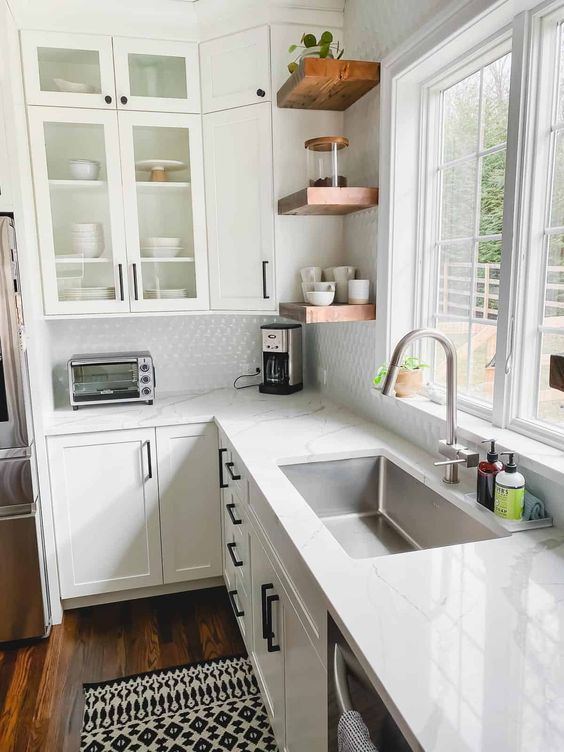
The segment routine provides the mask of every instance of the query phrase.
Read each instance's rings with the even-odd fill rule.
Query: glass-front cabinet
[[[202,151],[200,117],[193,115],[145,113],[105,112],[98,110],[30,107],[29,117],[42,272],[46,314],[86,314],[137,311],[176,311],[208,308],[207,268]]]
[[[120,312],[129,310],[127,263],[123,217],[122,186],[117,118],[115,113],[96,110],[35,107],[29,109],[29,118],[45,308],[46,314]]]
[[[197,43],[124,38],[93,35],[22,31],[22,52],[27,104],[39,105],[170,112],[200,113],[200,90],[198,48]]]
[[[198,115],[138,113],[120,113],[119,119],[123,173],[125,216],[128,255],[131,265],[132,310],[156,311],[202,309],[208,306],[205,212],[201,123]]]

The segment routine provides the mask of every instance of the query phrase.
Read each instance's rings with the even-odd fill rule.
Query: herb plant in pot
[[[333,34],[329,31],[324,31],[318,39],[311,33],[304,33],[299,44],[293,44],[288,49],[289,54],[301,50],[293,62],[288,64],[288,69],[291,74],[297,69],[301,60],[306,57],[329,58],[341,59],[343,55],[344,51],[339,42],[334,43]]]
[[[410,356],[405,358],[402,364],[396,381],[395,390],[396,397],[403,398],[415,396],[421,390],[423,382],[422,378],[423,374],[423,369],[429,368],[428,365],[420,361],[420,359],[414,356]],[[387,366],[380,366],[374,379],[374,385],[378,387],[382,385],[388,372]]]

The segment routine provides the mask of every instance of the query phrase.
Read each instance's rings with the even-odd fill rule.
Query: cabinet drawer
[[[226,471],[225,482],[228,483],[230,489],[234,490],[240,501],[247,505],[249,498],[249,486],[247,477],[242,464],[234,450],[230,450],[230,454],[231,460],[225,463]]]
[[[230,601],[242,635],[248,650],[251,650],[251,641],[252,615],[250,596],[248,594],[238,574],[236,574],[233,588],[228,591]]]

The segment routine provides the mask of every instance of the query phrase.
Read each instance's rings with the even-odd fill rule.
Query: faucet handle
[[[466,459],[462,458],[458,458],[460,459],[452,459],[443,461],[433,462],[434,466],[445,466],[449,465],[462,464],[466,465]]]
[[[464,446],[459,444],[449,444],[444,440],[439,440],[439,453],[448,458],[448,461],[434,464],[439,465],[464,464],[467,468],[477,467],[480,460],[479,453],[471,450]]]

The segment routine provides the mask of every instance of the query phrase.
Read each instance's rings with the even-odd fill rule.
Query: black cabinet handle
[[[264,98],[266,94],[265,90],[258,88],[256,93],[258,97]]]
[[[111,96],[110,95],[106,95],[104,99],[107,104],[111,104],[112,102],[113,101]]]
[[[238,590],[232,590],[227,592],[234,612],[236,617],[240,618],[244,616],[244,610],[237,607],[236,603],[235,598],[238,594]]]
[[[272,609],[272,604],[280,600],[278,594],[267,595],[268,590],[273,589],[274,585],[271,583],[261,585],[262,628],[263,636],[267,643],[267,652],[279,652],[281,648],[274,643],[275,634],[273,630]]]
[[[227,548],[229,552],[232,562],[235,567],[242,567],[244,563],[242,560],[237,559],[235,552],[236,546],[236,542],[232,542],[227,544]]]
[[[136,262],[135,264],[134,262],[132,265],[133,276],[134,292],[134,299],[139,301],[138,290],[137,267],[137,266]]]
[[[225,465],[230,475],[232,480],[235,481],[241,480],[241,476],[233,472],[234,462],[229,462]]]
[[[119,288],[120,290],[120,300],[124,302],[124,293],[123,270],[123,264],[119,262],[118,267]]]
[[[219,448],[219,472],[220,488],[227,488],[228,484],[224,482],[223,469],[223,453],[227,452],[227,448]]]
[[[125,96],[121,96],[120,99],[120,101],[122,105],[126,105],[128,102],[128,98]]]
[[[148,472],[148,478],[151,479],[153,478],[152,461],[151,442],[149,441],[148,440],[146,444],[147,448],[147,452]]]
[[[271,297],[267,293],[267,269],[268,261],[262,261],[262,272],[263,294],[263,299],[268,299]]]
[[[242,520],[235,517],[234,511],[236,507],[235,503],[230,503],[225,506],[227,510],[233,525],[240,525],[242,524]]]

